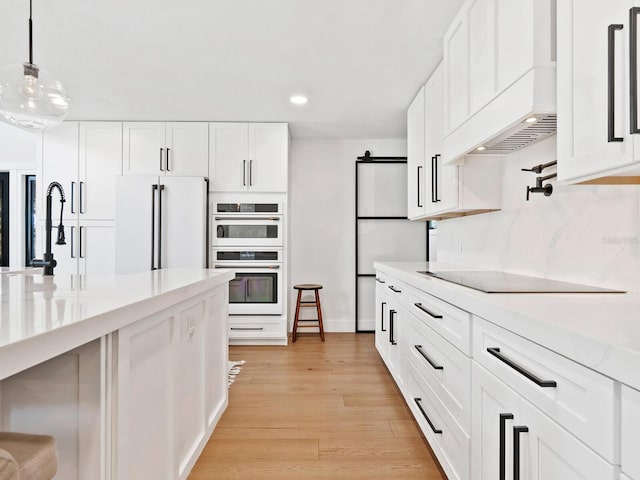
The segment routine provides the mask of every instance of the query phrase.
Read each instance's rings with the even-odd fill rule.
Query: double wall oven
[[[284,243],[283,236],[282,205],[278,203],[216,203],[213,223],[211,268],[231,268],[236,270],[236,278],[229,283],[229,314],[252,316],[283,314],[283,249]]]

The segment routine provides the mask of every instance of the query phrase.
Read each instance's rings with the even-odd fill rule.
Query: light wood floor
[[[230,359],[247,361],[230,390],[229,405],[190,476],[189,480],[220,479],[350,479],[403,479],[440,480],[445,478],[421,435],[389,374],[375,349],[373,334],[327,334],[325,343],[320,342],[318,335],[306,333],[299,337],[297,342],[286,347],[230,347]]]

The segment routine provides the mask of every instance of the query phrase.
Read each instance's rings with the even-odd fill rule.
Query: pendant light
[[[33,63],[32,20],[32,0],[29,0],[30,4],[29,17],[29,62],[22,64],[13,64],[0,67],[0,119],[23,128],[41,130],[52,128],[60,124],[68,114],[70,105],[70,100],[63,85],[50,74],[43,70]]]

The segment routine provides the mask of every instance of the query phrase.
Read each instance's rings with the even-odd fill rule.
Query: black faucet
[[[43,267],[43,275],[50,276],[54,274],[54,268],[57,264],[51,251],[52,247],[51,241],[52,221],[52,189],[57,188],[60,194],[60,201],[61,205],[60,216],[60,222],[57,228],[58,229],[56,245],[66,245],[65,241],[64,228],[62,223],[63,211],[65,200],[65,195],[62,186],[57,182],[51,182],[47,189],[46,202],[46,220],[45,224],[46,236],[46,250],[42,260],[38,259],[33,259],[31,265],[34,267]]]
[[[529,201],[529,197],[530,193],[544,193],[545,196],[550,196],[553,191],[553,186],[550,184],[543,185],[543,182],[556,177],[558,173],[554,173],[549,175],[541,177],[536,177],[536,187],[531,187],[527,186],[526,200]]]

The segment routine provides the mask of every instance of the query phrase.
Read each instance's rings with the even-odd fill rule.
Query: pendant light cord
[[[33,65],[33,50],[32,29],[32,0],[30,0],[30,4],[29,23],[29,63]]]

